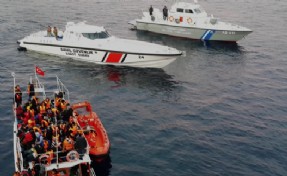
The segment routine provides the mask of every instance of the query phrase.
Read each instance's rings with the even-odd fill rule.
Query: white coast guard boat
[[[96,63],[97,64],[101,64],[122,66],[147,67],[162,68],[174,61],[182,52],[170,47],[139,41],[118,38],[110,36],[104,28],[96,26],[85,24],[85,22],[81,22],[76,24],[72,22],[68,22],[64,31],[58,31],[58,38],[54,37],[48,37],[46,31],[41,31],[30,35],[18,41],[19,45],[23,49],[61,56],[71,57],[78,60]]]
[[[30,107],[29,102],[23,104],[15,99],[14,100],[13,108],[15,117],[14,126],[14,148],[13,146],[14,151],[15,169],[14,176],[44,175],[47,176],[57,175],[66,176],[70,175],[81,176],[96,176],[94,169],[91,166],[91,159],[89,155],[89,145],[87,144],[86,148],[82,148],[79,153],[79,148],[76,148],[77,138],[73,149],[69,151],[61,149],[65,142],[60,141],[61,136],[60,131],[62,122],[55,117],[49,117],[48,113],[42,117],[42,123],[40,123],[40,113],[34,117],[30,115],[27,125],[25,122],[25,117],[29,111],[28,106]],[[14,95],[19,94],[22,98],[22,94],[20,88],[21,85],[26,87],[27,82],[33,82],[34,88],[34,92],[39,101],[46,100],[46,96],[49,94],[56,97],[56,93],[63,96],[62,99],[69,100],[69,92],[59,78],[56,79],[57,84],[48,86],[52,89],[50,90],[45,90],[45,86],[40,82],[35,73],[35,78],[30,77],[30,79],[24,79],[12,73],[14,80]],[[53,141],[49,141],[48,132],[49,128],[53,130]],[[28,141],[28,135],[32,136],[33,132],[35,134],[36,140]],[[23,92],[23,100],[29,99],[27,95]],[[46,125],[38,125],[43,123],[44,119],[47,122]],[[76,118],[73,118],[74,122],[77,124]],[[79,131],[82,129],[78,126]],[[34,126],[30,126],[33,122]]]
[[[171,6],[170,10],[168,10],[168,16],[167,20],[163,20],[163,13],[158,9],[153,9],[152,17],[149,12],[143,12],[143,16],[141,19],[137,19],[130,22],[134,29],[153,32],[163,34],[180,37],[193,39],[197,39],[205,41],[226,41],[235,42],[243,38],[253,31],[248,28],[225,22],[223,22],[218,19],[213,17],[213,15],[209,16],[199,4],[195,1],[194,3],[177,2]]]

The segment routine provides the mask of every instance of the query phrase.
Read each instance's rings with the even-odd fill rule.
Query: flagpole
[[[35,76],[36,78],[36,65],[34,65],[34,70]]]

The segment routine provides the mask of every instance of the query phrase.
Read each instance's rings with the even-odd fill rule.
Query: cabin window
[[[184,11],[185,10],[181,8],[177,8],[177,12],[179,12],[183,13]]]
[[[190,9],[185,9],[185,13],[192,13],[194,12]]]
[[[201,10],[197,8],[198,9],[194,9],[195,12],[197,13],[201,13]]]
[[[85,37],[92,40],[97,39],[102,39],[110,37],[108,36],[110,35],[106,32],[102,31],[103,32],[95,33],[82,33],[84,37]]]

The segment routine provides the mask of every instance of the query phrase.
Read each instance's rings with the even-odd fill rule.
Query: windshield
[[[97,39],[104,39],[109,37],[109,34],[107,32],[103,31],[102,32],[96,33],[82,33],[84,37],[85,37],[92,40]]]
[[[197,8],[193,10],[197,13],[201,13],[201,10],[198,8]]]

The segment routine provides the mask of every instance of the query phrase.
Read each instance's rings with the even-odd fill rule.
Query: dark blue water
[[[179,176],[202,175],[238,176],[287,175],[287,57],[287,32],[287,20],[286,16],[287,4],[286,0],[246,0],[242,1],[214,0],[200,1],[207,11],[223,20],[251,28],[254,32],[245,39],[236,44],[224,43],[206,43],[128,30],[127,22],[141,16],[141,9],[146,9],[151,5],[160,8],[164,5],[170,5],[172,1],[161,1],[103,0],[99,1],[85,0],[50,0],[46,1],[32,0],[0,0],[0,81],[1,85],[0,112],[0,176],[10,175],[14,172],[12,129],[13,122],[12,99],[13,82],[10,72],[13,71],[21,75],[32,73],[35,65],[39,65],[48,74],[57,74],[69,88],[72,102],[87,100],[91,102],[107,130],[111,141],[111,168],[105,172],[113,176],[145,176],[149,175],[156,176],[170,175]],[[67,21],[82,21],[86,19],[89,23],[105,26],[110,33],[119,37],[142,40],[171,46],[186,51],[186,56],[181,57],[164,69],[143,69],[102,66],[29,52],[18,52],[16,41],[33,32],[44,29],[49,25],[63,28]]]

